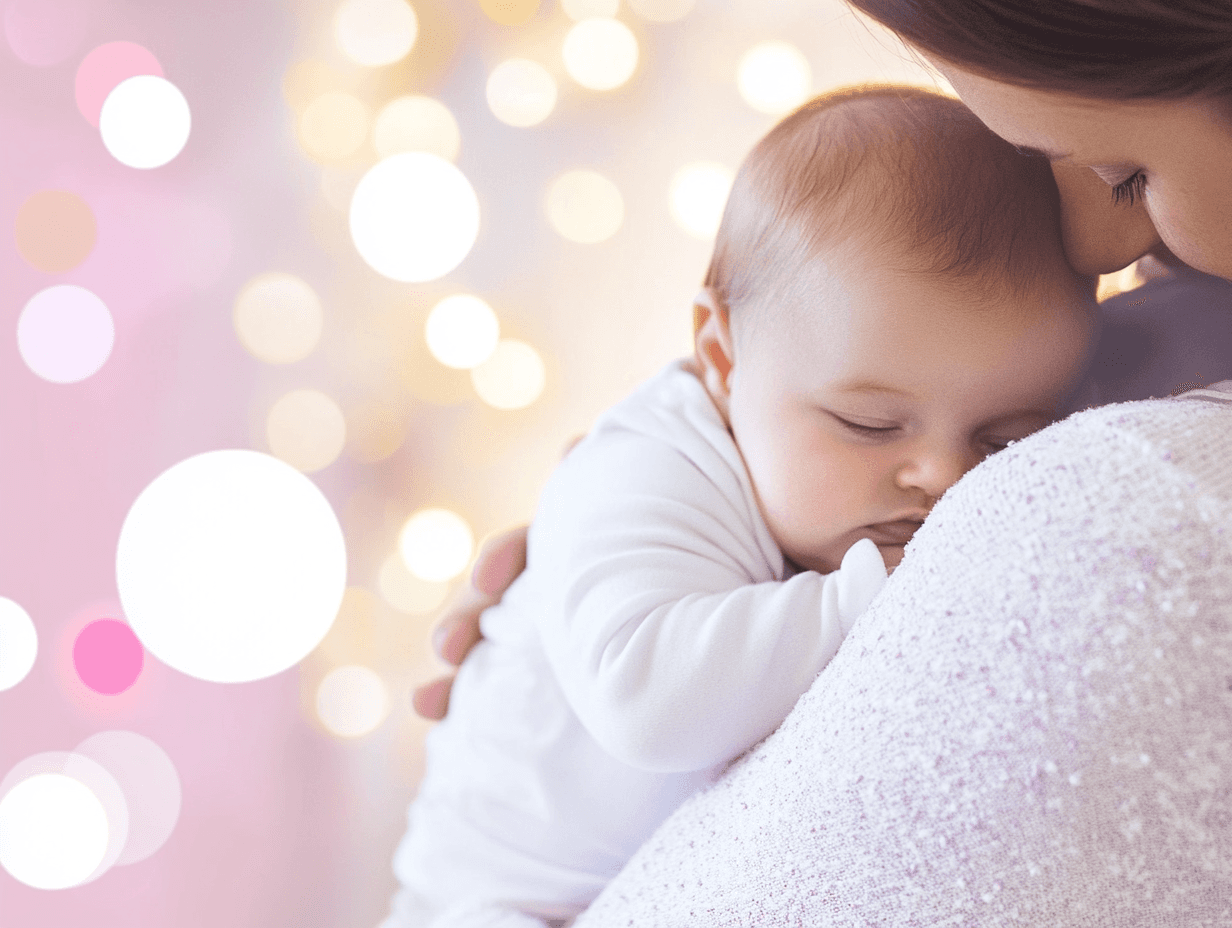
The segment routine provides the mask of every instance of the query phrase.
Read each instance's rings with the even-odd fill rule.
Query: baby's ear
[[[729,393],[729,381],[734,365],[734,355],[729,313],[727,309],[709,288],[704,288],[694,300],[694,325],[695,363],[703,384],[726,419]]]

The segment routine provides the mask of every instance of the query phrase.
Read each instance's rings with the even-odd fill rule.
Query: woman
[[[1025,440],[973,471],[939,503],[881,597],[780,729],[668,820],[577,924],[581,926],[790,925],[1232,926],[1232,383],[1224,389],[1089,411]],[[934,62],[980,119],[1027,153],[1050,157],[1061,190],[1066,248],[1075,267],[1090,273],[1115,270],[1154,248],[1204,272],[1232,279],[1232,3],[1208,0],[852,0]],[[480,563],[474,609],[501,590],[520,568],[517,536]],[[465,606],[452,615],[443,651],[459,658],[477,634]],[[417,705],[427,714],[444,710],[447,682],[418,693]],[[1181,271],[1170,286],[1196,287],[1194,271]],[[1167,285],[1136,299],[1168,303]]]

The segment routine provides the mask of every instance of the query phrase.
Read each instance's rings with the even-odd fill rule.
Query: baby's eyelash
[[[1128,203],[1131,207],[1136,200],[1141,198],[1146,182],[1145,174],[1140,170],[1130,177],[1112,188],[1112,198],[1114,205],[1118,205],[1124,200],[1128,199]]]
[[[896,430],[897,426],[883,427],[873,427],[852,422],[836,415],[834,418],[847,428],[859,433],[868,434],[879,434],[891,432]]]

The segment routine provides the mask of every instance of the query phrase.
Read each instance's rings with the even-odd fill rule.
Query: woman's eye
[[[1130,206],[1142,197],[1146,183],[1146,176],[1140,169],[1130,177],[1112,187],[1112,198],[1114,205],[1118,205],[1127,200]]]

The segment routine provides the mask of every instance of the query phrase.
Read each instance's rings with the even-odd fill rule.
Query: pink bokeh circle
[[[164,73],[160,63],[152,53],[141,45],[126,41],[117,41],[100,45],[87,54],[78,67],[75,80],[75,96],[77,105],[84,118],[94,127],[98,128],[101,109],[106,98],[117,85],[130,77],[148,75],[163,77]]]
[[[85,0],[11,0],[4,12],[4,31],[6,40],[16,56],[26,64],[43,67],[59,64],[75,53],[84,39],[93,18],[91,4]]]
[[[88,624],[78,635],[73,646],[73,663],[79,677],[86,686],[98,693],[109,695],[121,693],[133,685],[142,670],[144,659],[144,649],[128,625],[115,619],[99,619]]]

